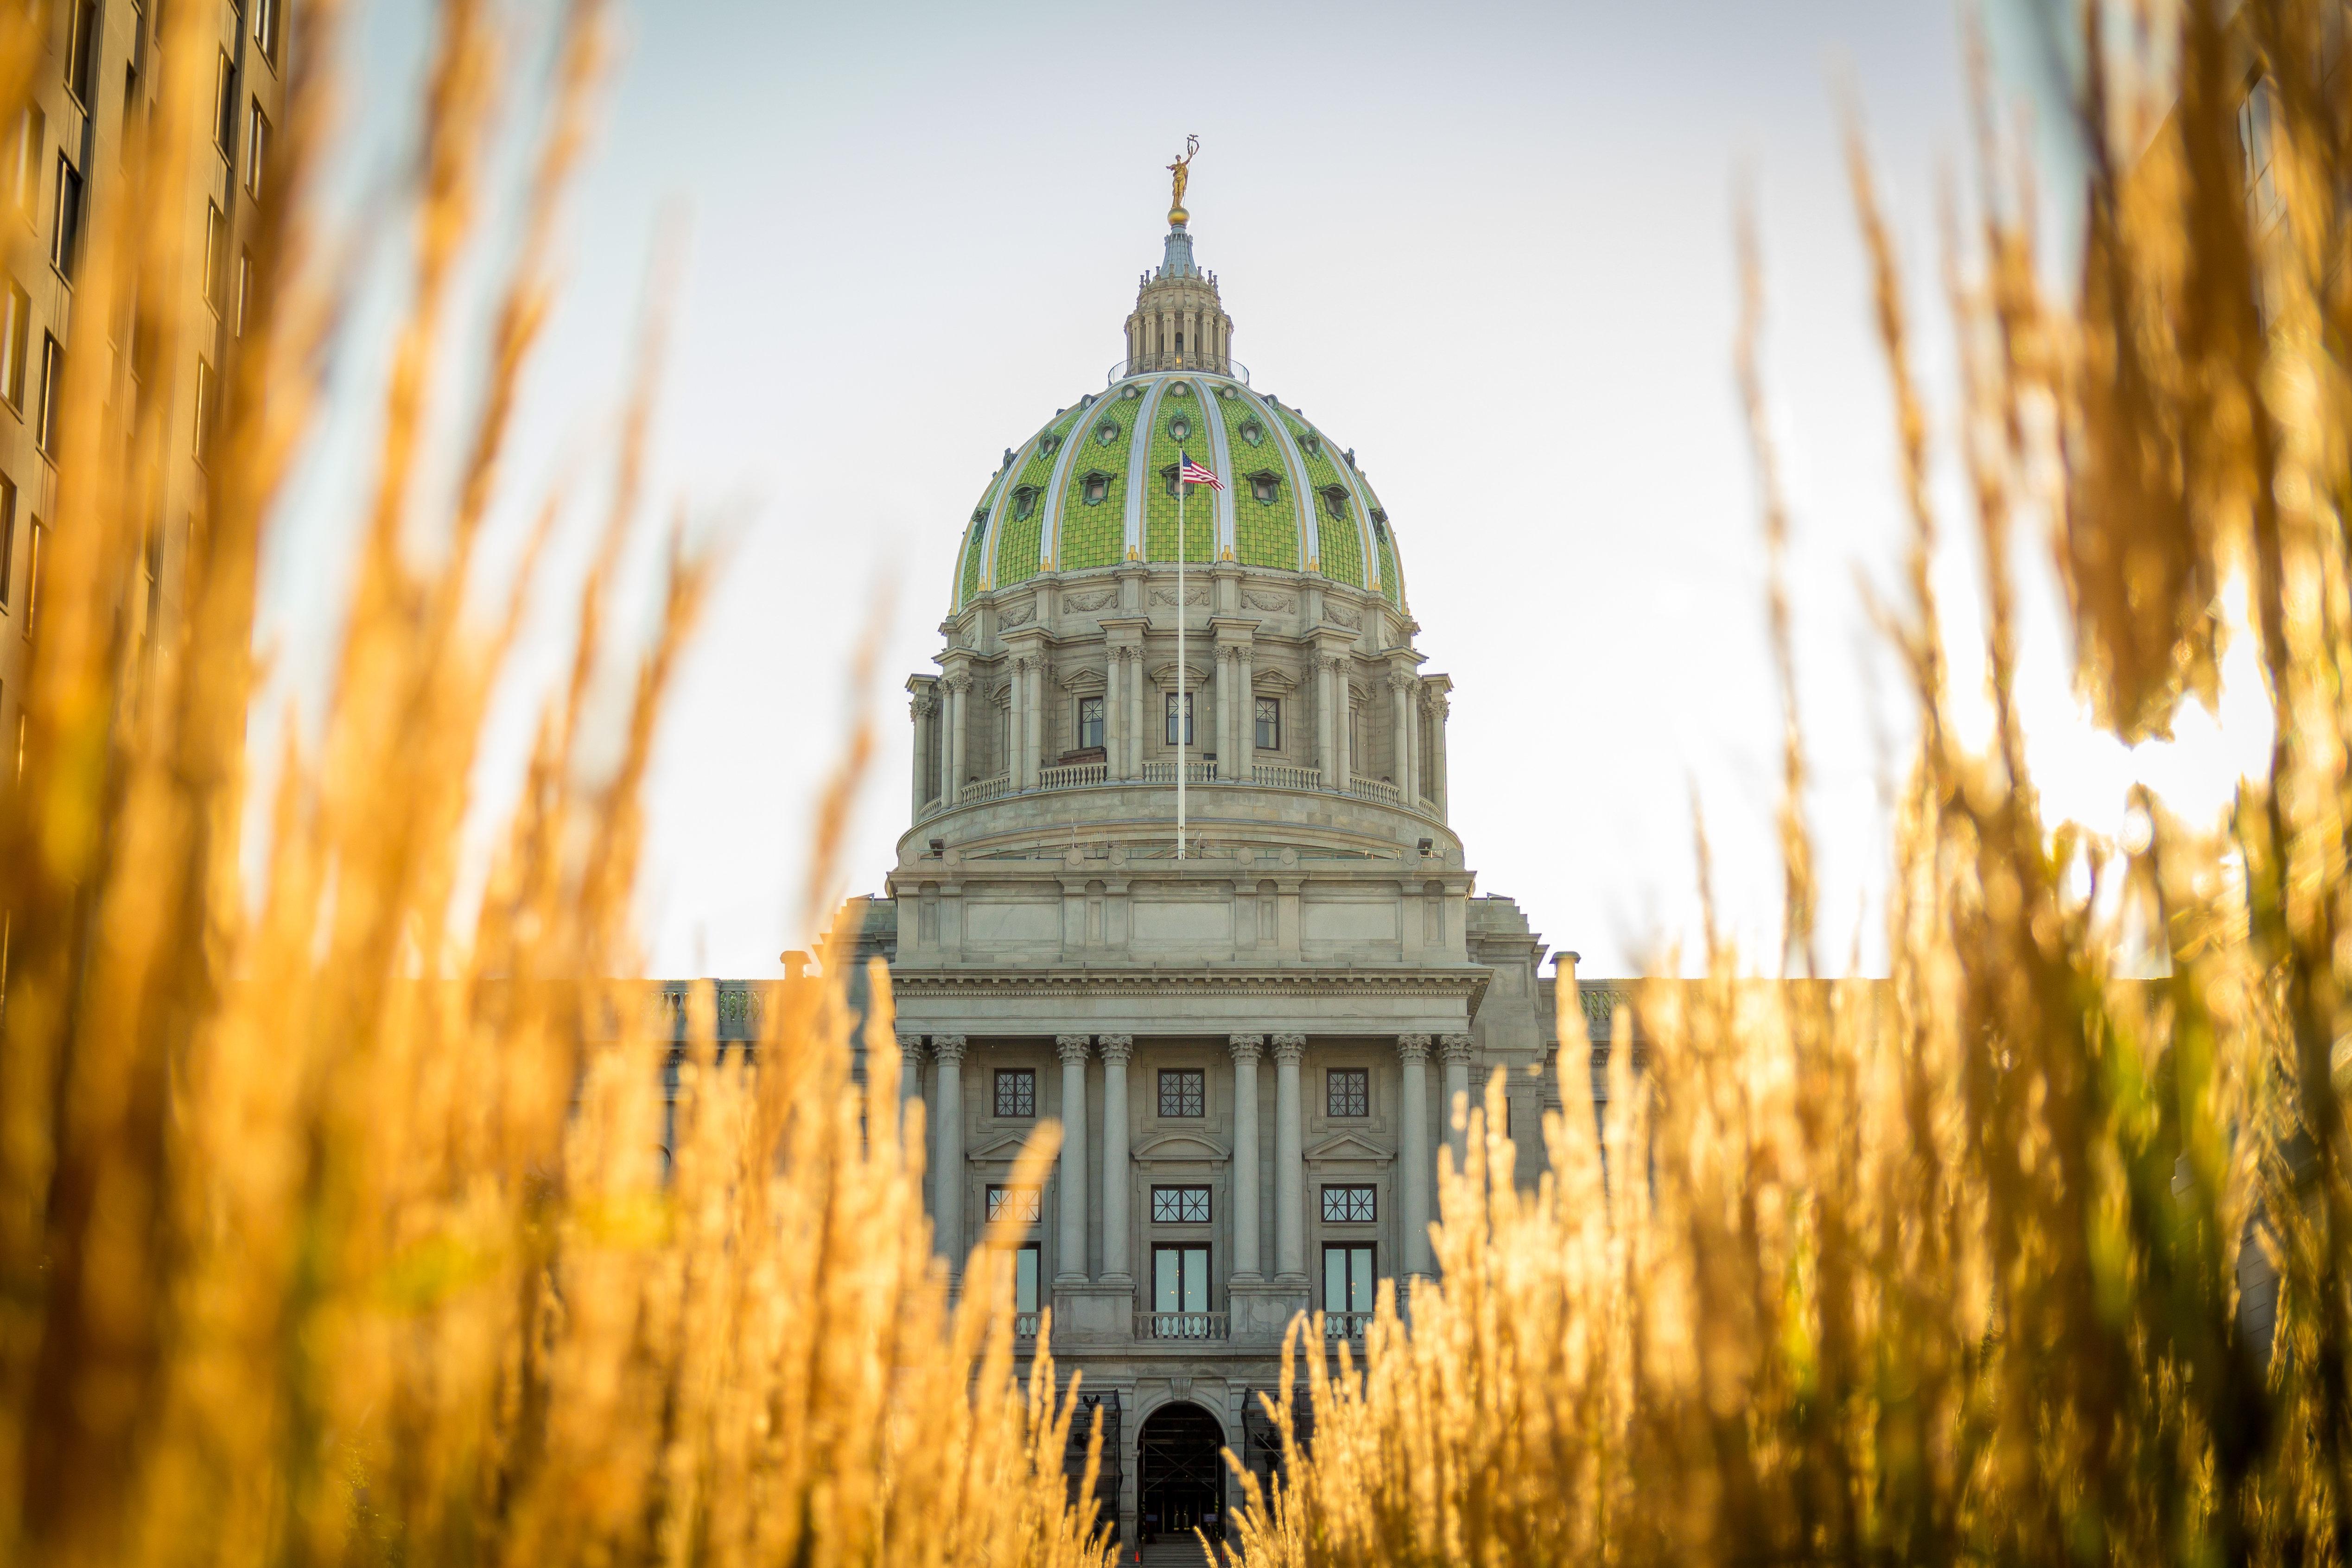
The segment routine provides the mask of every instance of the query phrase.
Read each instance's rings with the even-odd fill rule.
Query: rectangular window
[[[1256,697],[1255,703],[1255,747],[1265,750],[1278,750],[1281,745],[1280,704],[1278,698]]]
[[[195,383],[195,413],[194,437],[194,454],[199,462],[205,461],[209,455],[218,394],[215,373],[209,362],[199,356]]]
[[[246,151],[246,189],[256,201],[261,200],[264,188],[264,164],[270,141],[271,126],[256,99],[250,106],[248,119],[248,134]]]
[[[121,129],[118,142],[118,168],[127,165],[133,148],[133,139],[138,120],[139,89],[139,74],[135,64],[125,64]]]
[[[1159,1074],[1159,1114],[1163,1117],[1200,1117],[1204,1115],[1204,1072],[1198,1070],[1161,1070]]]
[[[218,205],[208,204],[203,287],[204,296],[216,314],[224,311],[226,302],[228,225]]]
[[[90,102],[91,76],[98,49],[98,7],[96,0],[79,0],[73,5],[65,65],[65,83],[77,99],[86,110]]]
[[[1041,1194],[1036,1186],[992,1185],[986,1188],[985,1211],[988,1222],[993,1224],[1002,1217],[1016,1223],[1034,1224],[1039,1221],[1041,1215]]]
[[[1017,1314],[1029,1315],[1040,1312],[1039,1301],[1041,1274],[1039,1244],[1032,1242],[1020,1247],[1013,1254],[1013,1310]]]
[[[1078,700],[1076,722],[1076,745],[1078,749],[1101,748],[1105,746],[1105,699],[1101,697],[1083,697]]]
[[[38,107],[27,107],[19,116],[10,158],[10,174],[14,198],[20,214],[29,219],[35,215],[38,184],[37,177],[45,150],[45,115]]]
[[[8,283],[5,304],[0,304],[0,396],[12,407],[21,412],[30,346],[29,296],[12,280]]]
[[[1328,1244],[1324,1249],[1324,1309],[1328,1316],[1341,1314],[1368,1314],[1373,1311],[1375,1284],[1373,1247],[1367,1243]],[[1336,1337],[1361,1331],[1354,1323],[1327,1322],[1327,1333]]]
[[[40,608],[44,549],[46,528],[37,516],[30,520],[23,631],[24,636],[30,638],[34,633]],[[21,773],[21,755],[18,768]]]
[[[16,485],[4,476],[0,476],[0,611],[5,611],[8,605],[12,585],[15,530],[17,512],[17,493]]]
[[[1153,1309],[1156,1313],[1204,1313],[1209,1311],[1209,1249],[1204,1246],[1156,1246],[1153,1250]],[[1181,1333],[1181,1328],[1161,1333]]]
[[[1211,1219],[1211,1189],[1206,1186],[1154,1186],[1151,1190],[1151,1218],[1153,1223],[1208,1223]]]
[[[994,1115],[1007,1118],[1034,1118],[1035,1114],[1035,1072],[1032,1070],[998,1070],[994,1075]]]
[[[241,248],[236,269],[234,298],[232,302],[232,326],[234,334],[241,338],[245,329],[247,312],[249,308],[253,268],[253,259],[250,250]]]
[[[46,454],[54,452],[55,422],[62,389],[64,350],[53,335],[45,333],[42,362],[34,434],[37,447]]]
[[[1376,1219],[1376,1187],[1370,1185],[1324,1186],[1321,1190],[1321,1216],[1325,1223],[1367,1223]]]
[[[278,63],[279,41],[282,25],[281,11],[283,0],[252,0],[252,35],[259,51],[274,68]]]
[[[83,204],[83,178],[68,157],[61,151],[57,167],[52,255],[53,266],[70,281],[78,263],[80,246]]]
[[[230,159],[232,171],[235,167],[234,157],[236,100],[238,96],[236,69],[229,56],[223,51],[217,60],[215,129],[216,143],[223,155]]]
[[[1166,745],[1172,746],[1193,744],[1192,708],[1193,693],[1186,692],[1181,695],[1181,738],[1179,734],[1179,695],[1174,693],[1166,694]]]
[[[1370,1116],[1369,1069],[1330,1069],[1327,1073],[1327,1117],[1361,1118]]]

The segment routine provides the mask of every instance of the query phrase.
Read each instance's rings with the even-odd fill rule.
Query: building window
[[[1259,502],[1271,505],[1279,499],[1280,476],[1270,470],[1262,470],[1248,476],[1253,496]]]
[[[1041,1218],[1041,1193],[1036,1186],[991,1184],[986,1189],[985,1212],[987,1221],[992,1224],[1004,1218],[1017,1224],[1035,1224]]]
[[[233,171],[236,123],[236,101],[238,96],[236,69],[229,56],[224,52],[219,55],[216,68],[216,94],[214,129],[217,146],[224,157],[228,159]]]
[[[1153,1311],[1159,1314],[1205,1314],[1209,1309],[1209,1248],[1196,1245],[1162,1246],[1153,1248]],[[1158,1325],[1155,1332],[1161,1337],[1183,1337],[1186,1325]],[[1206,1333],[1207,1324],[1202,1322],[1192,1332],[1196,1336]]]
[[[218,205],[208,204],[203,288],[205,299],[216,314],[223,312],[226,303],[228,225]]]
[[[208,457],[216,413],[215,406],[218,396],[215,374],[208,361],[199,356],[196,368],[194,455],[200,462]]]
[[[1211,1219],[1211,1189],[1206,1186],[1154,1186],[1151,1190],[1151,1218],[1153,1223],[1208,1223]]]
[[[53,453],[58,403],[62,391],[64,350],[53,335],[44,333],[42,365],[34,433],[37,445],[45,454]]]
[[[1319,493],[1328,513],[1334,520],[1343,523],[1349,522],[1348,494],[1345,488],[1336,484],[1323,487]]]
[[[1186,692],[1181,697],[1182,719],[1181,739],[1179,720],[1180,706],[1180,694],[1169,693],[1165,696],[1166,708],[1165,722],[1166,744],[1171,746],[1193,744],[1192,706],[1193,693]]]
[[[45,147],[45,114],[37,107],[27,107],[18,117],[14,145],[11,151],[9,172],[15,203],[21,214],[29,219],[34,216],[37,195],[37,174]]]
[[[1258,749],[1277,750],[1281,745],[1280,706],[1278,698],[1256,697],[1255,701],[1255,745]]]
[[[58,161],[52,249],[53,266],[68,280],[72,279],[79,256],[83,206],[83,178],[62,151]]]
[[[1078,698],[1076,719],[1076,745],[1079,749],[1100,748],[1105,746],[1105,699],[1099,695]]]
[[[1163,1117],[1201,1117],[1204,1115],[1204,1073],[1199,1070],[1161,1070],[1159,1074],[1158,1103],[1160,1115]]]
[[[16,485],[4,476],[0,476],[0,612],[7,609],[12,584],[14,535],[17,513],[17,493]]]
[[[1239,428],[1238,434],[1244,441],[1254,447],[1262,444],[1265,434],[1263,425],[1253,418],[1245,421]]]
[[[1013,493],[1014,520],[1027,520],[1034,512],[1039,494],[1037,486],[1024,485],[1016,487]]]
[[[1368,1223],[1376,1220],[1376,1187],[1370,1185],[1324,1186],[1321,1190],[1321,1217],[1325,1223]]]
[[[65,82],[78,102],[87,110],[91,100],[92,72],[98,49],[99,20],[97,0],[80,0],[73,6],[65,64]]]
[[[29,639],[34,633],[40,609],[46,528],[37,516],[30,521],[23,630],[24,635]],[[18,770],[21,774],[21,750]]]
[[[1167,428],[1171,438],[1181,443],[1188,440],[1192,433],[1192,428],[1189,419],[1180,413],[1171,420]]]
[[[1327,1073],[1327,1116],[1336,1118],[1361,1118],[1370,1116],[1369,1069],[1330,1069]]]
[[[278,65],[281,23],[282,0],[252,0],[252,17],[253,37],[259,51],[274,68]]]
[[[247,143],[246,151],[246,189],[257,202],[262,198],[264,187],[264,163],[270,141],[271,126],[256,99],[249,106]]]
[[[1368,1243],[1327,1244],[1324,1249],[1324,1308],[1327,1314],[1327,1333],[1336,1338],[1361,1333],[1360,1319],[1352,1322],[1339,1318],[1340,1314],[1368,1314],[1372,1312],[1375,1288],[1374,1249]]]
[[[135,64],[126,63],[123,89],[121,132],[118,140],[118,169],[126,166],[132,152],[140,99],[140,77]]]
[[[233,332],[239,337],[243,336],[249,307],[254,260],[249,249],[241,248],[236,270],[232,317]]]
[[[1083,478],[1082,499],[1088,506],[1101,505],[1107,500],[1108,485],[1110,481],[1109,476],[1099,471],[1090,471]]]
[[[998,1070],[994,1075],[994,1114],[999,1117],[1023,1119],[1034,1118],[1035,1114],[1035,1072],[1032,1070]]]
[[[1039,1244],[1031,1242],[1013,1249],[1009,1257],[1012,1267],[1012,1290],[1014,1312],[1024,1317],[1033,1317],[1040,1311],[1039,1301],[1041,1274]],[[1015,1323],[1016,1333],[1034,1334],[1034,1323]]]
[[[11,280],[8,285],[5,306],[0,308],[0,394],[11,407],[21,412],[30,343],[29,296]]]
[[[1094,434],[1099,444],[1108,445],[1117,441],[1121,433],[1121,427],[1115,420],[1105,419],[1097,425]]]

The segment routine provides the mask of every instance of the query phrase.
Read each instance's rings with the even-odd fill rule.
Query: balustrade
[[[1134,1322],[1134,1336],[1139,1339],[1223,1341],[1229,1337],[1229,1313],[1221,1312],[1136,1312]]]

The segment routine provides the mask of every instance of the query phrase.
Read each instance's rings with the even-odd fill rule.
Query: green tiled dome
[[[1345,449],[1297,412],[1226,375],[1190,371],[1135,374],[1061,411],[1009,455],[981,496],[965,527],[954,580],[953,606],[958,611],[977,595],[1050,570],[1078,571],[1132,560],[1175,561],[1177,503],[1172,486],[1180,450],[1226,479],[1224,491],[1196,486],[1185,502],[1185,559],[1193,562],[1232,561],[1269,571],[1315,571],[1342,584],[1376,590],[1402,610],[1406,605],[1399,555],[1379,501]]]

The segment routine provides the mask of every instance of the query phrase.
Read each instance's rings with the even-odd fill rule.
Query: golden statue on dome
[[[1189,163],[1199,150],[1200,141],[1197,135],[1188,135],[1185,152],[1168,167],[1172,176],[1171,206],[1168,217],[1172,225],[1182,225],[1187,222],[1188,214],[1183,205],[1183,199],[1189,178]]]

